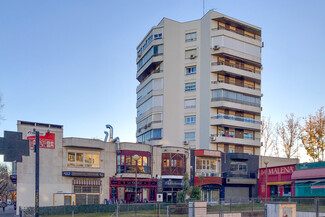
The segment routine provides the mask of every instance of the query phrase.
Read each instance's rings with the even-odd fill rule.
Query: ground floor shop
[[[169,202],[176,203],[177,201],[177,195],[183,188],[185,183],[184,183],[182,179],[174,179],[170,178],[168,179],[164,179],[162,180],[163,192],[163,201],[165,202]]]
[[[222,188],[222,178],[220,177],[194,177],[194,186],[200,186],[201,188],[201,200],[204,201],[211,202],[215,202],[219,201],[220,197],[220,193]]]
[[[117,201],[125,203],[135,203],[137,198],[137,202],[154,202],[156,201],[157,189],[157,180],[155,179],[137,179],[137,192],[135,187],[136,183],[134,178],[110,178],[110,200],[109,202],[113,203]]]

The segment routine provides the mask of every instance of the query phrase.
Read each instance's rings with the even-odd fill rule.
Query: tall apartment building
[[[164,146],[179,146],[188,145],[192,148],[218,150],[224,152],[233,152],[254,154],[259,155],[260,149],[261,81],[261,50],[262,46],[261,37],[261,28],[211,10],[200,19],[182,23],[165,18],[156,26],[151,29],[137,47],[137,71],[136,78],[140,83],[137,88],[137,133],[137,142],[143,142],[155,145],[160,144]]]

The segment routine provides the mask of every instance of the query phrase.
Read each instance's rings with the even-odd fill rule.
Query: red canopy
[[[298,170],[294,171],[291,177],[293,179],[305,179],[320,178],[324,178],[325,176],[325,168],[317,168],[315,169],[310,169]]]

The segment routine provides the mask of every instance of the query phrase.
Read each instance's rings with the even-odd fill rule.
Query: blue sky
[[[110,123],[114,128],[114,136],[119,136],[122,141],[135,142],[136,122],[136,87],[138,83],[136,79],[136,47],[148,31],[164,17],[182,22],[202,18],[202,0],[167,0],[163,1],[135,0],[86,1],[82,0],[30,1],[0,1],[0,90],[5,106],[2,113],[5,118],[0,125],[0,137],[5,129],[15,131],[17,120],[21,120],[59,124],[64,125],[64,137],[104,138],[105,124]],[[293,113],[299,116],[307,116],[325,104],[324,69],[325,1],[319,0],[306,1],[294,0],[253,1],[229,0],[205,0],[205,10],[212,9],[252,24],[262,27],[262,36],[265,46],[262,51],[262,63],[264,69],[262,73],[262,91],[264,95],[262,99],[263,115],[270,116],[274,122],[283,120],[286,114]]]

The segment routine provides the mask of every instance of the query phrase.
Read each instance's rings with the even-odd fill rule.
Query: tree
[[[303,128],[302,127],[302,132],[301,139],[305,149],[306,149],[308,155],[315,161],[324,161],[325,139],[325,115],[323,109],[325,108],[321,107],[316,113],[315,115],[309,115],[309,117],[305,119],[305,124]]]
[[[189,200],[200,200],[201,198],[201,188],[197,186],[195,187],[193,187],[189,186],[189,178],[188,173],[185,173],[183,177],[183,184],[184,182],[183,190],[179,192],[178,193],[178,202],[183,203],[187,202]]]
[[[270,117],[266,118],[267,117],[262,117],[261,130],[261,140],[263,143],[262,149],[262,153],[265,157],[267,155],[276,156],[278,153],[277,148],[278,148],[275,144],[274,131],[274,127],[272,122],[271,121]]]
[[[285,121],[278,124],[277,129],[277,133],[279,137],[280,143],[282,144],[282,148],[284,149],[285,156],[288,158],[298,157],[299,143],[300,136],[301,132],[300,125],[300,118],[296,117],[292,112],[290,115],[286,115],[286,119]]]
[[[2,198],[6,200],[9,196],[11,194],[9,190],[12,189],[12,184],[11,182],[8,168],[6,164],[0,164],[0,198]]]

